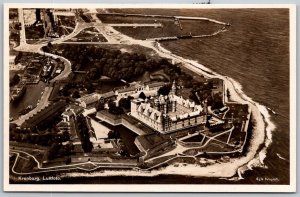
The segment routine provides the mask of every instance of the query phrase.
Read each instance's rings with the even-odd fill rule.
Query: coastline
[[[189,164],[182,166],[180,165],[180,172],[178,168],[172,165],[149,172],[126,170],[118,170],[116,171],[104,170],[104,172],[95,172],[91,174],[85,172],[81,173],[66,173],[67,176],[116,176],[114,175],[123,176],[149,176],[166,175],[170,174],[175,175],[180,175],[206,177],[222,177],[231,178],[238,174],[238,178],[242,179],[242,175],[246,170],[250,170],[255,166],[259,166],[263,167],[263,161],[265,157],[268,146],[271,144],[272,132],[276,126],[271,122],[269,112],[265,107],[255,102],[242,91],[242,87],[239,83],[228,77],[217,74],[199,63],[176,55],[164,48],[159,45],[161,44],[151,41],[145,41],[137,40],[125,35],[118,35],[128,41],[127,44],[132,45],[136,44],[148,48],[153,49],[159,56],[174,60],[174,62],[182,62],[184,66],[198,74],[203,75],[209,78],[214,77],[219,78],[223,80],[226,88],[230,91],[231,99],[240,103],[247,103],[252,112],[255,125],[253,129],[249,147],[246,156],[242,156],[238,158],[231,158],[229,163],[214,164],[204,167],[196,166],[198,165]],[[258,152],[260,145],[265,143],[263,148]],[[117,32],[114,28],[109,27],[107,28]]]
[[[272,132],[275,128],[275,125],[271,122],[269,113],[266,107],[254,101],[242,91],[242,86],[232,78],[220,75],[195,61],[186,59],[175,55],[158,44],[156,48],[152,43],[139,42],[139,45],[150,48],[156,51],[159,56],[165,57],[173,60],[176,62],[180,61],[187,67],[200,75],[203,75],[209,78],[215,77],[223,80],[225,84],[225,88],[228,88],[231,96],[231,100],[240,103],[248,104],[253,116],[254,126],[247,153],[243,156],[236,158],[231,158],[229,163],[218,163],[203,167],[192,164],[180,164],[180,171],[174,165],[170,165],[164,168],[157,169],[150,172],[135,171],[129,170],[117,170],[119,171],[106,170],[99,172],[93,172],[93,174],[84,172],[74,173],[65,173],[65,176],[70,177],[84,176],[89,177],[94,177],[101,176],[99,177],[114,176],[139,176],[150,177],[162,175],[176,175],[204,177],[217,177],[232,180],[243,179],[242,175],[247,170],[252,170],[252,167],[264,167],[264,160],[268,146],[272,143]],[[263,148],[259,151],[261,144],[264,144]]]

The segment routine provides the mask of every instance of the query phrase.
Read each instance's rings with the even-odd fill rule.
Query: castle
[[[190,101],[176,95],[176,85],[174,81],[170,93],[166,96],[158,95],[149,99],[143,99],[139,98],[131,100],[131,116],[135,117],[140,121],[161,133],[168,133],[186,128],[191,127],[197,126],[205,124],[207,119],[206,115],[207,113],[206,106],[197,105],[192,101]]]

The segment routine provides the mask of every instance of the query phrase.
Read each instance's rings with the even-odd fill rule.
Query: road
[[[93,162],[89,161],[80,163],[64,165],[61,165],[49,167],[42,167],[41,163],[37,160],[35,156],[28,153],[24,151],[18,150],[14,150],[10,151],[10,154],[16,154],[16,158],[12,167],[12,172],[17,175],[29,175],[43,173],[49,172],[53,172],[69,170],[74,170],[79,169],[84,171],[88,171],[88,172],[97,170],[97,169],[105,167],[106,168],[110,168],[117,169],[115,168],[126,169],[124,168],[131,169],[136,168],[136,164],[124,163],[116,163],[110,162],[112,163],[98,162]],[[29,158],[32,158],[36,164],[37,170],[29,172],[17,172],[15,169],[20,159],[19,158],[27,160],[29,160]],[[90,166],[90,165],[94,166],[93,168],[85,167],[85,165]]]
[[[103,24],[96,16],[94,10],[89,11],[96,22],[91,23],[77,22],[77,23],[72,33],[62,38],[51,40],[52,44],[59,44],[64,43],[69,39],[74,37],[78,34],[84,29],[90,27],[94,27],[109,41],[105,44],[116,44],[139,45],[153,49],[159,56],[171,59],[177,62],[182,62],[185,67],[196,72],[204,75],[207,77],[216,77],[216,75],[208,70],[202,65],[194,61],[188,60],[174,54],[160,46],[159,43],[152,40],[137,40],[130,37],[126,35],[122,34],[113,28],[119,24]],[[20,17],[21,22],[22,26],[21,39],[22,41],[20,45],[16,50],[29,52],[33,52],[42,54],[56,58],[60,58],[63,62],[64,60],[66,66],[64,71],[60,75],[50,81],[53,82],[66,78],[71,72],[71,65],[70,61],[63,57],[47,53],[42,52],[40,49],[48,43],[44,43],[35,45],[31,45],[27,44],[24,38],[25,34],[24,23],[23,17]],[[46,89],[37,108],[33,110],[19,119],[14,122],[19,125],[23,122],[33,114],[37,112],[49,104],[48,98],[49,98],[51,91],[51,87],[47,87],[47,91]],[[179,145],[177,145],[177,148],[163,156],[173,154],[177,154],[181,152],[186,149]],[[198,20],[208,20],[207,18],[197,17],[188,17],[175,16],[175,18],[183,19]],[[17,162],[20,152],[14,152],[17,156],[16,162]],[[88,42],[86,43],[79,43],[82,44],[97,44]],[[54,169],[63,168],[63,166],[58,166]],[[221,24],[225,24],[225,23],[217,21],[213,21]],[[38,161],[34,158],[38,164],[38,168],[42,169],[39,165]],[[79,167],[74,164],[74,168],[78,169]],[[18,12],[22,14],[22,10]],[[47,170],[54,170],[52,169],[44,169]],[[29,153],[24,152],[25,155]],[[122,24],[124,26],[128,24]],[[133,24],[136,26],[138,24]],[[96,163],[93,164],[97,165]]]
[[[116,27],[152,27],[156,28],[158,27],[162,27],[162,24],[160,23],[146,24],[130,23],[122,23],[118,24],[107,24],[107,26]]]
[[[45,87],[44,93],[43,94],[39,102],[35,108],[28,113],[19,117],[19,118],[12,122],[20,126],[28,119],[43,109],[48,106],[50,102],[48,100],[52,91],[53,87]]]

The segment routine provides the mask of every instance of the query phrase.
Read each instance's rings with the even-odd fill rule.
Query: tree
[[[226,90],[228,99],[230,99],[230,95],[231,97],[229,89]]]
[[[85,153],[86,152],[91,152],[93,148],[93,146],[92,142],[91,142],[88,140],[86,140],[82,145],[82,147]]]
[[[80,98],[80,95],[78,90],[75,90],[72,95],[72,98]]]
[[[48,42],[47,47],[50,48],[53,46],[51,42]]]
[[[218,109],[224,107],[223,100],[222,101],[222,96],[218,93],[213,96],[212,105],[211,104],[212,108],[213,109]]]
[[[104,110],[105,103],[100,100],[97,104],[96,109],[98,110],[96,111]]]
[[[119,139],[120,137],[120,133],[117,131],[111,131],[113,130],[109,131],[108,135],[108,139]]]
[[[131,99],[134,98],[130,96],[126,98],[121,98],[119,101],[119,106],[125,108],[126,109],[130,109],[131,107]]]
[[[158,91],[158,94],[161,95],[168,95],[171,89],[171,86],[167,85],[163,85],[165,86],[160,87]]]
[[[10,77],[10,86],[14,85],[19,83],[20,79],[19,75],[15,74],[12,74],[12,77]]]
[[[59,150],[61,146],[61,145],[57,143],[53,143],[48,151],[48,159],[50,160],[54,159],[59,155],[57,155]]]
[[[93,92],[95,91],[93,90],[95,90],[93,85],[92,84],[88,82],[88,83],[85,84],[85,88],[87,89],[87,93],[89,94]]]
[[[21,52],[18,52],[17,56],[15,58],[14,63],[17,64],[18,64],[21,59],[23,55],[23,52],[19,51]]]
[[[99,73],[97,68],[93,67],[95,68],[91,68],[88,73],[87,78],[88,76],[88,79],[92,80],[96,80],[100,78],[100,73]]]

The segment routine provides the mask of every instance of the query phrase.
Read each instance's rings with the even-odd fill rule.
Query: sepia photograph
[[[296,10],[294,5],[172,5],[62,4],[5,4],[4,9],[4,130],[4,191],[44,191],[167,192],[294,192],[296,188],[296,44]]]

